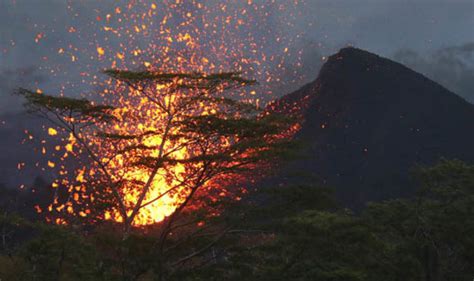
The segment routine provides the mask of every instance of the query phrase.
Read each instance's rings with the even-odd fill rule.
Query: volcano
[[[302,115],[303,120],[300,129],[296,136],[305,146],[304,159],[293,161],[282,174],[289,175],[291,171],[318,179],[325,185],[335,188],[337,196],[346,207],[357,208],[368,202],[414,195],[416,183],[411,179],[411,170],[418,165],[431,165],[441,158],[458,159],[468,162],[474,162],[474,106],[460,97],[420,74],[398,63],[363,50],[352,48],[344,48],[334,55],[330,56],[323,66],[317,79],[299,90],[283,97],[271,106],[275,111]],[[279,180],[284,181],[285,177],[281,176]]]
[[[313,184],[316,177],[322,185],[335,188],[337,196],[344,206],[357,209],[369,201],[376,201],[413,195],[417,184],[411,177],[411,171],[418,165],[430,165],[442,158],[463,160],[470,163],[474,162],[474,106],[448,90],[418,73],[396,62],[356,48],[344,48],[328,59],[321,69],[318,78],[297,91],[282,97],[266,109],[301,117],[300,129],[295,136],[304,145],[303,157],[290,163],[281,169],[278,178],[269,180],[271,184],[292,184],[296,183]],[[27,168],[17,171],[18,160],[34,163],[41,160],[41,155],[32,156],[31,149],[16,145],[25,137],[24,128],[36,130],[35,135],[42,135],[43,121],[22,114],[1,116],[0,136],[3,150],[0,154],[0,185],[13,186],[35,179],[37,172]]]

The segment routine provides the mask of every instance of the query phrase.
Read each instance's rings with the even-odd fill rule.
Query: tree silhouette
[[[196,73],[166,73],[108,70],[104,72],[117,84],[113,95],[97,97],[101,102],[38,93],[25,89],[19,89],[17,93],[26,99],[25,105],[30,112],[43,116],[55,125],[53,135],[60,129],[67,138],[66,152],[75,156],[79,163],[83,154],[88,156],[85,166],[76,169],[71,179],[62,182],[69,187],[65,204],[61,202],[54,209],[62,211],[64,221],[72,223],[85,217],[89,223],[111,218],[121,223],[122,240],[127,240],[139,219],[141,210],[153,204],[164,204],[165,199],[176,200],[171,213],[163,214],[158,237],[151,247],[160,259],[158,272],[164,271],[163,265],[178,265],[210,248],[208,244],[171,262],[164,260],[165,245],[171,232],[184,225],[196,222],[196,216],[184,216],[183,212],[188,208],[216,201],[212,196],[219,194],[222,182],[245,174],[285,154],[289,147],[289,141],[282,137],[291,124],[286,118],[259,111],[255,106],[226,97],[227,92],[257,83],[256,81],[244,79],[236,72],[210,74]],[[155,184],[163,185],[167,188],[159,193],[149,194]],[[216,238],[222,237],[228,229],[221,230]],[[184,235],[183,240],[189,239],[188,235]]]

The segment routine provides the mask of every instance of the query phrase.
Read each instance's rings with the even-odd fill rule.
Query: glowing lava
[[[130,1],[105,10],[95,9],[96,17],[87,26],[67,26],[67,32],[94,47],[82,49],[71,42],[58,47],[57,56],[67,59],[68,65],[44,67],[57,75],[67,74],[69,69],[77,69],[81,81],[76,84],[88,83],[100,89],[101,102],[115,106],[113,113],[119,122],[108,121],[99,124],[99,129],[105,133],[140,135],[144,137],[136,139],[104,142],[100,136],[93,136],[86,140],[86,146],[97,152],[99,165],[84,164],[73,172],[69,171],[63,163],[72,157],[78,158],[84,151],[84,143],[78,143],[77,137],[70,135],[62,140],[66,143],[51,154],[57,159],[48,162],[48,167],[57,169],[60,176],[53,184],[53,188],[67,188],[69,196],[64,200],[56,199],[49,207],[49,211],[64,212],[82,217],[91,217],[90,202],[97,201],[88,191],[93,179],[104,166],[111,171],[110,176],[113,181],[121,183],[121,191],[127,212],[131,213],[141,191],[135,187],[137,182],[146,183],[150,176],[150,170],[139,165],[131,165],[142,157],[159,157],[161,144],[167,151],[188,140],[178,139],[164,142],[160,135],[147,134],[147,132],[163,132],[167,119],[162,110],[132,87],[122,82],[109,79],[104,82],[103,76],[93,75],[101,68],[113,68],[173,73],[215,73],[232,70],[242,72],[243,76],[254,78],[261,82],[260,86],[231,93],[231,97],[251,102],[257,106],[273,98],[271,90],[301,78],[283,79],[287,72],[287,59],[299,66],[301,52],[291,47],[301,35],[295,33],[292,39],[274,31],[272,21],[266,20],[281,14],[288,18],[279,20],[291,26],[292,19],[298,16],[298,9],[302,1],[269,1],[265,3],[250,1],[187,1],[177,0],[159,2],[139,1]],[[185,165],[177,164],[169,170],[161,169],[153,180],[143,202],[149,203],[139,211],[133,222],[134,225],[147,225],[162,221],[166,217],[173,213],[186,196],[186,189],[179,186],[187,171]],[[173,99],[182,97],[186,92],[175,91],[174,86],[178,81],[172,83],[151,85],[157,95],[164,94],[168,96],[168,103],[173,104]],[[124,220],[117,209],[109,209],[103,213],[103,218],[118,221]],[[169,156],[175,159],[183,159],[191,153],[184,145]],[[83,2],[68,5],[70,15],[77,15]],[[207,108],[203,105],[196,114],[204,115],[213,112],[214,108]],[[78,86],[68,81],[60,91],[74,90]],[[126,151],[125,147],[142,145],[148,149]],[[53,137],[61,135],[52,127],[48,133]],[[37,38],[39,45],[44,39],[42,35]],[[69,74],[76,75],[73,70]]]

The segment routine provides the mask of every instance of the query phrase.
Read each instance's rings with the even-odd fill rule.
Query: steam
[[[296,53],[283,62],[282,83],[273,85],[276,98],[300,87],[315,78],[323,61],[322,57],[335,52],[347,43],[386,56],[396,53],[393,57],[414,68],[472,102],[474,94],[468,90],[473,88],[472,52],[466,42],[473,35],[467,26],[474,26],[472,14],[474,3],[470,1],[448,1],[366,0],[360,1],[280,0],[252,0],[257,6],[269,8],[266,19],[257,18],[255,26],[271,36],[277,34],[292,39],[291,51]],[[68,95],[76,95],[91,90],[86,83],[82,83],[78,69],[67,64],[70,57],[57,55],[58,50],[71,44],[80,49],[89,49],[92,54],[96,47],[92,34],[98,32],[91,25],[103,11],[110,10],[117,6],[122,6],[130,1],[84,1],[48,0],[40,1],[18,0],[0,0],[0,111],[16,108],[19,103],[9,96],[13,87],[35,85],[46,92],[59,93],[64,85],[68,90]],[[107,65],[81,56],[79,63],[88,64],[89,71],[98,71]],[[74,26],[88,30],[79,36],[72,36],[67,29]],[[282,46],[270,42],[265,45],[269,53],[280,51]],[[229,1],[229,7],[243,7],[248,1]],[[117,50],[119,42],[111,38],[102,40]],[[210,0],[199,1],[211,5],[222,1]],[[61,70],[51,69],[51,65],[66,65]],[[42,32],[44,36],[35,43],[35,38]],[[155,0],[157,6],[163,5],[163,1]],[[291,9],[278,9],[284,4]],[[40,74],[51,79],[38,79]],[[284,21],[290,17],[295,21]],[[200,11],[190,11],[198,15]],[[459,46],[446,48],[441,46]]]
[[[19,87],[24,87],[35,88],[39,84],[45,83],[48,79],[46,77],[38,72],[36,67],[30,66],[31,67],[26,67],[14,69],[5,69],[0,72],[0,113],[3,114],[10,113],[18,110],[21,106],[21,101],[16,97],[12,95],[15,89]]]
[[[468,101],[474,104],[474,42],[456,46],[448,47],[439,49],[433,52],[424,53],[420,53],[410,49],[401,50],[395,53],[393,57],[394,59],[423,74],[429,78],[439,83],[462,97]]]

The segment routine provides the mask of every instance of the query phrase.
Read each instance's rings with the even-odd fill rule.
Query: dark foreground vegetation
[[[238,204],[229,202],[225,212],[202,223],[185,226],[175,230],[166,250],[166,256],[157,256],[153,249],[155,240],[153,228],[138,230],[125,239],[115,231],[113,224],[86,228],[75,225],[56,226],[30,221],[8,211],[8,206],[4,205],[0,222],[1,241],[0,280],[222,280],[424,280],[428,281],[455,280],[472,280],[474,274],[474,166],[458,161],[443,160],[433,167],[417,169],[413,176],[419,187],[415,197],[370,204],[359,214],[337,207],[328,189],[312,186],[284,186],[276,188],[264,188],[252,193]],[[194,253],[183,256],[190,249],[195,249]]]

